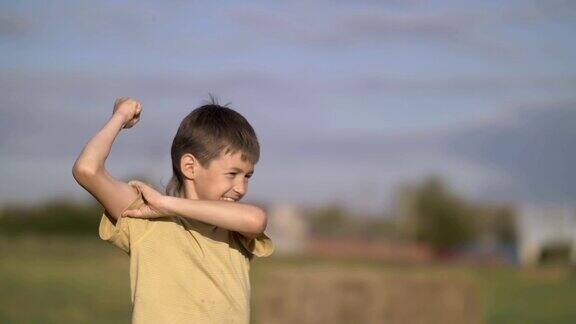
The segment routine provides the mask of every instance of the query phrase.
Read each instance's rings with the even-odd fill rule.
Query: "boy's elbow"
[[[266,212],[262,209],[260,208],[255,209],[257,210],[254,217],[254,230],[255,234],[259,234],[264,232],[267,226],[267,216]]]
[[[80,182],[84,179],[88,178],[94,175],[95,171],[89,168],[79,165],[75,164],[72,169],[72,174],[75,179],[79,182]]]
[[[251,228],[244,231],[239,231],[242,235],[250,239],[253,239],[257,237],[266,230],[267,222],[267,216],[265,212],[261,208],[255,207],[254,211],[253,211],[249,217],[250,221],[250,226]]]
[[[75,164],[72,169],[72,174],[76,181],[81,184],[84,183],[98,174],[99,170],[96,168],[89,167],[82,165]]]

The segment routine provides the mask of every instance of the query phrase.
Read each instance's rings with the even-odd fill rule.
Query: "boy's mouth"
[[[229,201],[233,202],[237,202],[237,199],[233,199],[228,197],[222,197],[221,200]]]

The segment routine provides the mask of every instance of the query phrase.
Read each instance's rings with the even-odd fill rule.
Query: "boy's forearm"
[[[264,211],[258,207],[242,203],[224,201],[204,200],[194,200],[169,196],[165,196],[164,207],[168,213],[197,220],[223,228],[234,231],[246,233],[257,234],[262,233],[266,226],[266,215]]]
[[[116,137],[123,127],[124,120],[122,116],[114,114],[99,132],[93,137],[89,141],[84,147],[81,153],[74,164],[74,170],[86,170],[94,172],[104,168],[106,159],[111,151],[111,147]]]

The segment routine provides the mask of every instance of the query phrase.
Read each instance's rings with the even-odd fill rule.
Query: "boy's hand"
[[[124,120],[124,124],[123,128],[130,128],[136,124],[139,120],[141,111],[142,110],[140,102],[130,97],[121,97],[117,98],[114,104],[113,114],[118,114],[122,116]]]
[[[130,181],[128,184],[138,189],[142,194],[144,199],[145,205],[137,209],[133,209],[124,211],[121,216],[131,217],[138,218],[156,218],[160,217],[169,216],[168,212],[161,206],[163,206],[162,202],[166,196],[163,195],[151,187],[144,183],[139,181]]]

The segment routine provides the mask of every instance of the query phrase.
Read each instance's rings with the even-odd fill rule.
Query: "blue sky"
[[[169,145],[181,119],[212,93],[249,118],[259,136],[263,153],[246,199],[311,203],[340,200],[353,207],[375,209],[385,207],[396,184],[432,173],[444,174],[456,188],[478,198],[526,200],[574,199],[576,176],[569,165],[575,158],[562,144],[574,140],[576,71],[576,46],[571,40],[576,29],[576,5],[568,1],[446,1],[381,1],[201,2],[54,1],[50,2],[2,2],[0,9],[0,113],[0,148],[1,176],[8,185],[0,188],[0,200],[35,201],[61,195],[89,199],[71,176],[71,166],[85,143],[108,120],[115,97],[130,95],[141,100],[145,111],[136,128],[120,133],[107,164],[112,173],[121,178],[146,173],[154,184],[166,183],[170,176]],[[529,138],[542,139],[544,145],[521,145]],[[511,157],[507,152],[520,146],[525,148]],[[545,155],[540,164],[525,163]],[[546,187],[534,189],[536,179]]]

